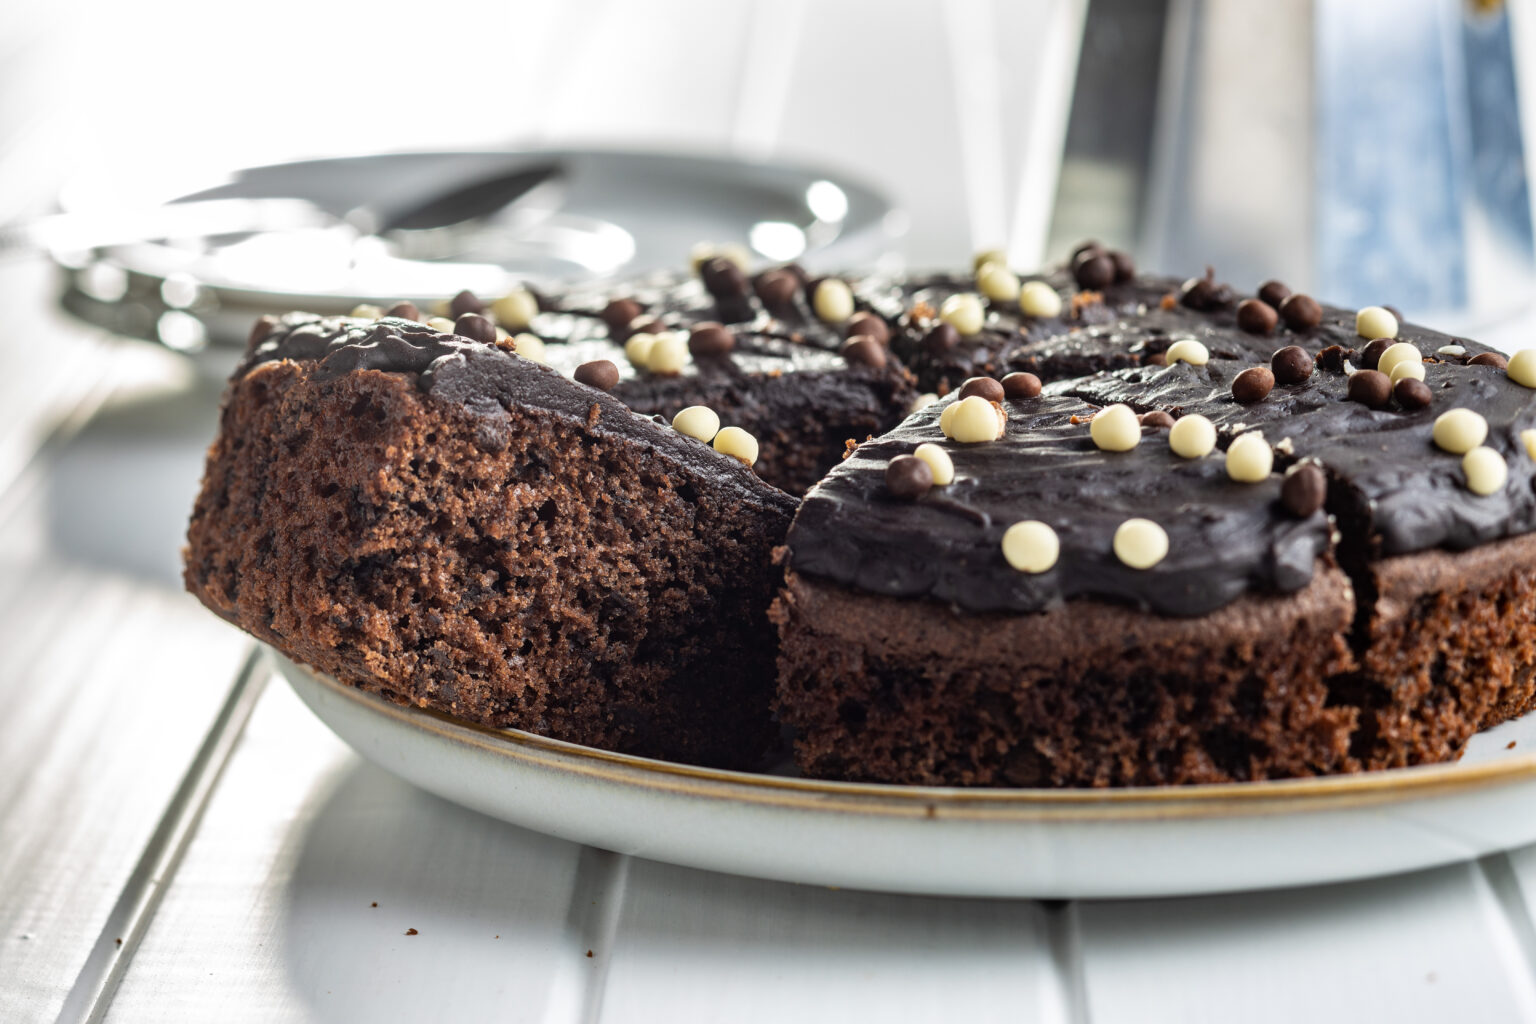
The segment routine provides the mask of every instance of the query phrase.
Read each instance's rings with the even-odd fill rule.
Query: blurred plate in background
[[[493,297],[517,283],[601,279],[683,264],[697,242],[746,245],[763,262],[797,260],[821,267],[873,264],[889,251],[903,220],[874,188],[827,171],[784,164],[647,152],[551,150],[389,154],[288,163],[238,171],[225,182],[104,216],[89,211],[113,206],[93,201],[91,182],[76,182],[66,191],[65,214],[39,226],[36,235],[66,272],[65,307],[75,315],[112,330],[190,351],[212,344],[242,344],[254,316],[293,309],[343,314],[359,303],[431,302],[467,289]]]

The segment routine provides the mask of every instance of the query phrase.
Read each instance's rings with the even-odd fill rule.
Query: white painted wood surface
[[[94,336],[52,313],[49,276],[37,261],[0,263],[0,361],[0,795],[0,1020],[705,1022],[826,1021],[1536,1021],[1536,849],[1415,876],[1312,890],[1189,900],[1080,904],[914,899],[763,883],[631,860],[521,831],[421,794],[354,756],[258,668],[244,673],[246,641],[179,593],[177,553],[219,387],[163,353]],[[282,0],[225,27],[191,0],[112,5],[62,0],[0,5],[0,211],[6,217],[43,199],[83,152],[139,154],[122,166],[168,172],[359,149],[483,144],[487,139],[667,143],[828,160],[881,182],[914,212],[906,252],[918,262],[958,262],[976,245],[1010,244],[1022,263],[1039,250],[1054,171],[1042,98],[1071,74],[1070,46],[1037,56],[1034,41],[1075,31],[1079,0],[693,3],[435,3],[430,30],[418,5],[375,4],[365,25],[353,11]],[[348,55],[294,73],[257,73],[296,33]],[[403,48],[454,87],[440,93],[374,62]]]

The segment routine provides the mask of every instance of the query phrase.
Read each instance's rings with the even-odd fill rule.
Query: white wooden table
[[[354,756],[269,675],[243,636],[204,611],[179,588],[179,543],[215,418],[219,382],[166,352],[93,334],[52,311],[50,274],[38,261],[0,262],[0,897],[0,1021],[414,1021],[651,1022],[886,1021],[1536,1021],[1536,849],[1400,878],[1309,890],[1169,901],[1053,904],[905,898],[758,882],[639,861],[521,831],[423,794]],[[627,3],[515,4],[480,27],[505,43],[506,65],[467,59],[448,33],[414,39],[461,90],[432,98],[410,76],[375,75],[355,117],[307,102],[352,82],[346,60],[324,61],[307,75],[235,75],[224,92],[186,87],[220,74],[230,56],[196,36],[213,5],[176,2],[111,5],[61,1],[0,7],[0,221],[60,179],[78,153],[137,152],[153,136],[166,171],[195,156],[226,166],[312,151],[481,142],[493,113],[508,137],[715,144],[724,136],[737,152],[855,153],[854,170],[879,168],[897,198],[922,198],[908,245],[935,261],[961,261],[973,245],[1011,241],[1026,257],[1041,244],[1053,168],[991,130],[1072,71],[1066,56],[1020,62],[966,45],[976,26],[1006,42],[1081,16],[1075,0],[781,4]],[[301,21],[311,36],[362,43],[354,18],[296,0],[278,0],[235,33],[247,73]],[[939,108],[910,111],[921,139],[887,132],[849,146],[848,112],[867,118],[896,91],[938,98]],[[882,70],[870,30],[927,12],[927,54],[897,78]],[[701,35],[687,62],[648,60],[658,18]],[[386,40],[417,12],[380,6],[367,31]],[[445,25],[498,10],[463,0],[434,5]],[[736,71],[732,90],[705,88],[724,67]],[[221,110],[238,130],[202,131]],[[734,35],[756,45],[723,50],[711,41]],[[603,103],[622,71],[626,102]],[[88,65],[134,76],[71,74]],[[964,186],[933,188],[920,171]],[[755,55],[795,52],[791,66]],[[689,95],[687,110],[661,98]]]

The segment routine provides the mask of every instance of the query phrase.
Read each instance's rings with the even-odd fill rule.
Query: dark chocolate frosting
[[[1028,370],[1058,381],[1038,400],[1009,400],[1006,437],[971,446],[945,440],[936,425],[942,406],[928,410],[856,453],[808,495],[789,540],[796,569],[878,594],[931,597],[970,610],[1036,611],[1078,595],[1120,601],[1172,615],[1200,615],[1244,593],[1294,590],[1310,579],[1312,559],[1329,547],[1320,515],[1298,523],[1275,501],[1285,468],[1304,458],[1321,463],[1331,479],[1329,506],[1343,531],[1340,556],[1350,563],[1437,547],[1460,549],[1536,529],[1536,466],[1519,435],[1536,425],[1536,393],[1514,383],[1497,367],[1466,364],[1486,346],[1404,323],[1396,340],[1413,342],[1425,358],[1432,403],[1426,410],[1372,409],[1346,398],[1348,374],[1363,357],[1353,312],[1326,306],[1318,327],[1254,335],[1237,327],[1238,296],[1210,311],[1185,307],[1173,279],[1143,278],[1112,286],[1068,317],[1033,320],[994,302],[983,331],[938,354],[922,346],[931,318],[946,295],[971,289],[969,278],[935,277],[905,282],[897,347],[913,361],[923,382],[958,385],[967,376]],[[1219,428],[1219,451],[1189,463],[1171,454],[1165,431],[1150,432],[1133,453],[1100,452],[1093,446],[1086,424],[1062,424],[1072,412],[1083,418],[1115,402],[1142,412],[1207,415]],[[1460,456],[1438,450],[1431,438],[1435,417],[1458,405],[1474,409],[1489,421],[1488,445],[1505,457],[1510,475],[1501,493],[1481,497],[1467,489]],[[924,440],[943,444],[956,463],[957,481],[913,502],[895,499],[884,489],[884,465]],[[1318,364],[1306,383],[1277,387],[1261,402],[1241,406],[1232,395],[1233,378],[1287,345],[1300,345]],[[1014,571],[1002,557],[1000,537],[1009,524],[1039,518],[1055,528],[1063,548],[1056,568],[1038,577]],[[1131,515],[1152,519],[1169,532],[1170,554],[1150,571],[1127,568],[1112,555],[1112,532]],[[1276,472],[1262,485],[1235,484],[1226,478],[1222,451],[1237,435],[1256,429],[1276,448]],[[1211,355],[1208,365],[1156,365],[1173,341],[1199,340]],[[1067,278],[1056,274],[1051,281],[1071,303]]]
[[[1229,480],[1219,452],[1197,461],[1181,459],[1169,450],[1165,431],[1150,431],[1131,452],[1109,453],[1096,449],[1085,421],[1095,407],[1067,395],[1003,401],[1009,419],[1003,440],[967,445],[945,440],[937,422],[953,397],[916,414],[886,436],[861,445],[807,496],[788,538],[795,570],[887,596],[932,598],[972,611],[1039,611],[1078,596],[1106,597],[1169,615],[1201,615],[1251,590],[1294,591],[1310,582],[1315,560],[1328,547],[1329,525],[1321,511],[1299,521],[1279,506],[1280,476],[1249,485]],[[956,481],[914,501],[895,498],[885,489],[885,465],[923,442],[941,443],[955,463]],[[1062,550],[1055,569],[1036,575],[1017,572],[1003,559],[1001,536],[1015,522],[1033,519],[1047,522],[1057,533]],[[1115,528],[1132,517],[1150,518],[1168,531],[1169,556],[1149,570],[1130,569],[1111,550]]]
[[[455,403],[485,421],[480,443],[490,449],[504,444],[509,422],[503,412],[525,407],[542,409],[581,421],[591,433],[641,442],[669,458],[683,461],[694,471],[751,494],[755,498],[789,505],[794,500],[760,481],[741,462],[671,428],[663,421],[636,413],[618,399],[602,391],[568,379],[555,370],[501,348],[435,330],[417,322],[394,318],[371,320],[290,313],[254,343],[235,375],[236,380],[264,363],[281,360],[315,363],[310,378],[321,382],[355,371],[372,370],[413,376],[419,389],[436,400]]]

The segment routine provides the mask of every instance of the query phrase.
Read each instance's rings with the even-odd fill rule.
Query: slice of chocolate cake
[[[795,495],[802,494],[842,457],[847,442],[883,433],[906,416],[916,397],[908,372],[888,351],[889,326],[856,303],[848,286],[838,279],[809,282],[798,268],[776,268],[751,280],[728,258],[716,257],[703,261],[697,276],[665,273],[606,287],[546,297],[526,327],[544,342],[543,359],[572,378],[584,367],[607,361],[617,371],[609,392],[636,411],[672,419],[683,409],[701,405],[757,437],[760,448],[756,471],[765,480]]]
[[[1316,507],[1299,515],[1281,505],[1279,477],[1234,481],[1221,458],[1183,458],[1169,449],[1164,430],[1143,426],[1122,406],[1116,451],[1101,451],[1088,423],[1096,409],[1066,397],[1004,398],[999,408],[980,396],[950,397],[879,440],[861,445],[807,497],[788,538],[788,586],[775,612],[782,634],[779,712],[798,731],[797,758],[815,776],[948,785],[1110,785],[1208,781],[1347,771],[1355,711],[1329,702],[1329,683],[1355,665],[1347,641],[1354,612],[1348,580],[1327,559],[1329,524]],[[964,433],[963,418],[1002,409],[1007,427],[994,439]],[[904,485],[901,468],[912,459],[932,460],[917,487]]]
[[[497,346],[444,334],[404,319],[363,320],[292,315],[263,327],[230,384],[188,536],[186,586],[211,609],[300,661],[398,702],[595,746],[694,763],[739,767],[754,766],[776,732],[768,712],[774,641],[764,616],[777,579],[768,554],[786,530],[795,500],[760,481],[734,452],[750,460],[750,437],[730,433],[710,445],[642,416],[610,396]]]

